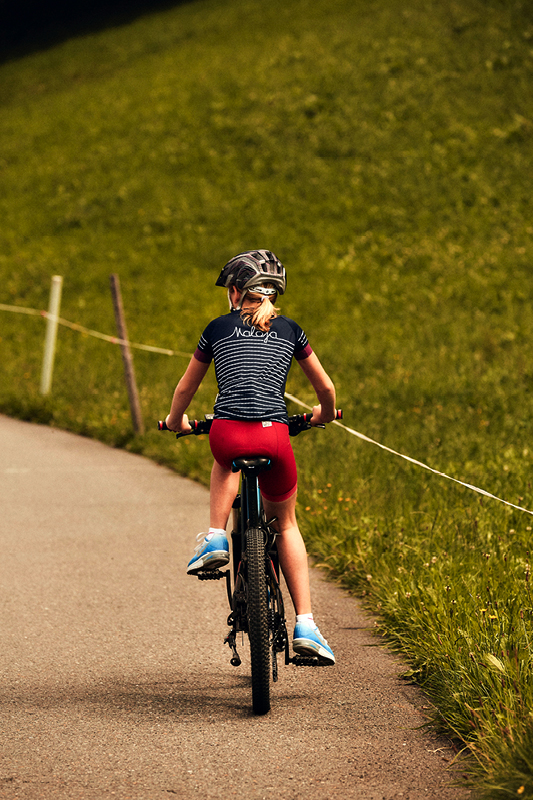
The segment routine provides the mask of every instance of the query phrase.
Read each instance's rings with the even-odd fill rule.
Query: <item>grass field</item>
[[[213,284],[226,258],[253,246],[273,249],[290,271],[282,311],[299,321],[336,384],[347,424],[388,446],[516,504],[533,510],[531,481],[533,224],[530,180],[533,149],[533,12],[525,0],[412,0],[314,0],[200,0],[72,41],[0,66],[1,197],[0,304],[46,309],[51,275],[65,276],[61,316],[94,330],[115,333],[108,274],[120,274],[130,340],[191,353],[206,322],[226,309],[226,299]],[[294,441],[300,468],[300,516],[310,550],[331,573],[381,614],[383,633],[409,657],[410,672],[436,703],[438,723],[468,744],[479,768],[475,783],[492,797],[533,797],[533,629],[530,566],[532,516],[489,500],[332,427]],[[152,430],[164,414],[187,359],[135,351],[135,365],[148,433],[133,435],[118,347],[61,327],[51,396],[39,396],[44,324],[42,318],[0,311],[1,411],[61,426],[146,455],[205,482],[210,468],[206,441],[175,441]],[[209,374],[191,408],[192,417],[210,411],[217,387]],[[288,389],[307,403],[313,396],[296,370]]]

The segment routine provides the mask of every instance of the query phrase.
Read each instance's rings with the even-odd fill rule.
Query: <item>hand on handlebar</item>
[[[324,426],[327,422],[328,423],[338,418],[338,413],[336,409],[333,416],[327,417],[323,414],[321,405],[320,404],[313,407],[311,419],[310,418],[309,422],[312,427]]]
[[[182,420],[180,425],[172,424],[171,426],[169,423],[170,415],[168,415],[165,421],[166,426],[168,430],[179,433],[189,433],[193,430],[189,422],[187,414],[183,414]]]

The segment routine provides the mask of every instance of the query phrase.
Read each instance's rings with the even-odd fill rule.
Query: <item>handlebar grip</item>
[[[338,420],[343,419],[343,413],[342,409],[338,409],[336,412],[335,420],[336,419]]]
[[[158,430],[162,431],[169,430],[167,426],[166,421],[162,420],[164,421],[158,421]]]

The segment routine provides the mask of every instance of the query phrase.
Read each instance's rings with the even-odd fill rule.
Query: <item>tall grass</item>
[[[531,201],[533,18],[527,3],[484,1],[314,0],[201,0],[81,39],[0,66],[1,197],[0,302],[45,309],[51,274],[64,275],[63,317],[110,334],[114,329],[108,274],[119,272],[131,340],[191,353],[206,322],[226,309],[224,296],[213,284],[225,259],[248,247],[270,247],[287,265],[290,283],[281,309],[301,323],[337,386],[348,424],[385,444],[517,504],[533,509],[530,479],[532,245]],[[412,678],[422,683],[436,704],[441,724],[467,742],[479,761],[479,781],[493,797],[533,796],[531,706],[530,516],[485,499],[330,427],[294,441],[301,470],[300,516],[311,551],[336,577],[380,612],[384,633],[409,657]],[[1,312],[1,410],[54,424],[145,454],[205,482],[209,471],[206,441],[175,442],[151,430],[142,438],[132,433],[118,347],[61,328],[52,396],[43,400],[38,391],[44,329],[42,319]],[[135,364],[146,421],[163,417],[186,360],[136,351]],[[217,387],[209,374],[192,406],[191,416],[210,410]],[[289,389],[305,401],[313,399],[301,373],[292,373]]]

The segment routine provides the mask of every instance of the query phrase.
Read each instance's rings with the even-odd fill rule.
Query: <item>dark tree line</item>
[[[0,0],[0,60],[14,58],[36,49],[40,49],[77,35],[128,22],[140,15],[182,4],[194,0]]]

